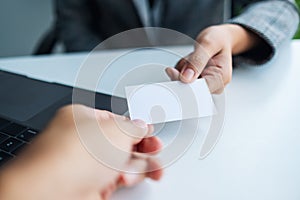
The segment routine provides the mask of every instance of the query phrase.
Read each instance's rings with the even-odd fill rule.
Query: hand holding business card
[[[215,114],[215,107],[209,90],[205,80],[203,79],[199,79],[192,83],[187,84],[177,81],[166,82],[150,84],[131,86],[126,87],[125,90],[128,104],[130,119],[140,119],[149,124],[153,124],[188,119],[209,116]]]

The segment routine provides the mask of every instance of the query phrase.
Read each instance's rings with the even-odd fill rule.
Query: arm
[[[106,111],[95,110],[84,106],[75,105],[63,108],[58,112],[53,120],[43,132],[17,157],[1,169],[0,174],[0,200],[18,200],[16,199],[28,200],[50,199],[63,200],[107,199],[114,190],[121,186],[132,186],[148,177],[154,180],[160,179],[162,172],[159,163],[154,157],[143,153],[156,153],[162,146],[157,137],[145,137],[150,135],[154,128],[141,121],[131,121],[124,117],[115,115]]]
[[[262,2],[251,4],[245,12],[230,21],[230,23],[209,27],[202,31],[198,36],[195,43],[195,47],[193,52],[180,60],[174,68],[167,68],[166,72],[172,80],[181,80],[182,82],[189,83],[200,77],[205,78],[212,93],[221,93],[226,85],[231,81],[232,73],[232,56],[237,55],[243,56],[249,58],[254,63],[262,63],[267,61],[273,56],[276,49],[285,41],[291,38],[295,32],[299,21],[299,17],[296,9],[294,5],[287,1],[262,1]]]
[[[92,1],[86,0],[88,1],[82,0],[56,0],[55,2],[57,21],[57,25],[59,33],[59,36],[62,41],[67,52],[78,51],[87,51],[91,50],[102,41],[101,40],[100,36],[96,33],[94,24],[93,20],[95,20],[93,15],[93,11],[92,6],[93,7]]]
[[[260,1],[256,3],[250,4],[245,8],[241,14],[228,21],[228,23],[235,24],[239,25],[249,32],[251,32],[257,36],[260,40],[257,46],[254,46],[254,48],[250,48],[249,51],[243,52],[233,53],[233,55],[241,54],[240,55],[237,60],[249,63],[250,64],[261,64],[266,62],[272,58],[280,46],[282,44],[292,38],[296,31],[298,26],[299,20],[299,14],[294,1],[290,0],[270,0],[266,1]]]

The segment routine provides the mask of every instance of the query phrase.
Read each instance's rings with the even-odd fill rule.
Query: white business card
[[[196,118],[214,115],[216,111],[214,103],[208,87],[204,79],[199,79],[192,83],[187,84],[177,81],[166,82],[150,84],[131,86],[127,86],[125,89],[128,105],[129,113],[131,120],[140,119],[149,124],[153,124],[187,119]]]

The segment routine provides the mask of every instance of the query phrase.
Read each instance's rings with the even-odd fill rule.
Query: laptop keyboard
[[[35,137],[38,133],[39,132],[35,130],[28,127],[23,126],[19,124],[14,123],[8,120],[1,118],[0,119],[0,166],[2,165],[9,160],[17,155],[18,153],[25,145],[30,143],[34,136]]]

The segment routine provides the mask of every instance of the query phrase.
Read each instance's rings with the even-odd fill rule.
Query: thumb
[[[118,128],[122,133],[122,135],[126,137],[122,139],[129,141],[132,145],[139,143],[144,137],[150,136],[153,131],[153,126],[151,125],[147,125],[144,121],[137,119],[133,120],[125,119],[122,117],[115,119],[115,122],[118,127]]]
[[[190,54],[187,58],[185,63],[181,71],[179,78],[182,82],[187,83],[193,82],[194,81],[198,78],[205,67],[209,61],[219,50],[214,46],[208,43],[200,44],[202,43],[196,43],[194,52]]]

